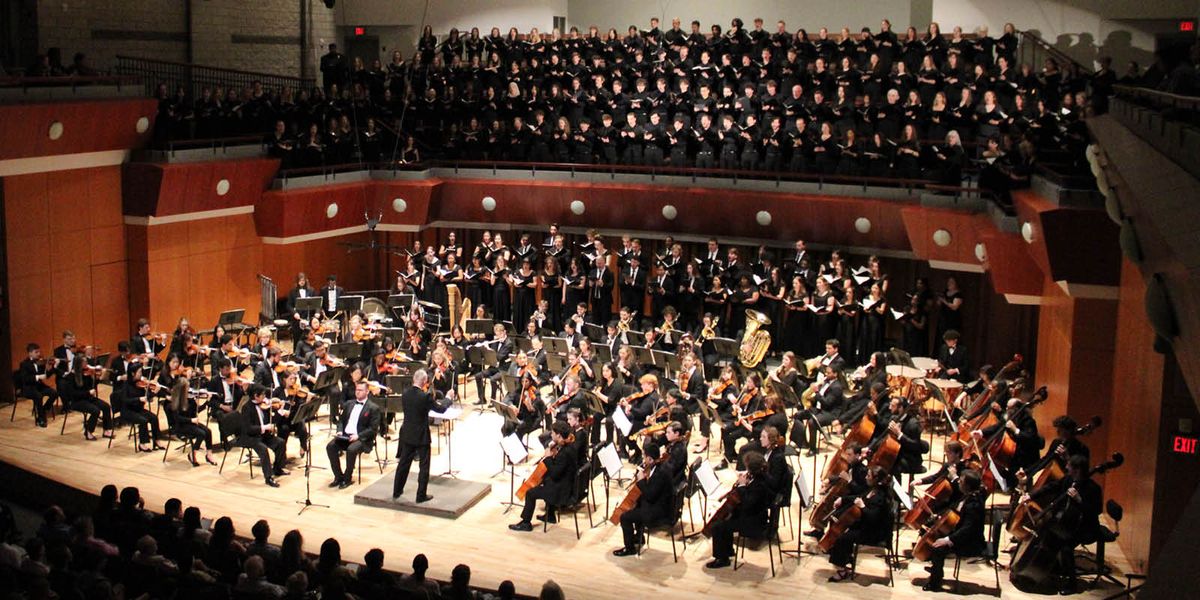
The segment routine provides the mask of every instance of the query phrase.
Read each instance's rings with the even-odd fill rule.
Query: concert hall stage
[[[162,452],[136,455],[124,429],[119,429],[112,448],[82,439],[79,414],[71,414],[65,435],[59,436],[62,415],[46,429],[34,428],[28,400],[20,402],[15,423],[0,417],[0,460],[33,474],[95,494],[106,484],[139,487],[149,509],[158,511],[169,497],[179,497],[186,506],[198,506],[207,519],[230,515],[240,536],[248,536],[254,521],[268,518],[275,544],[292,528],[303,532],[307,551],[315,553],[324,538],[337,537],[345,559],[361,563],[365,552],[376,547],[386,551],[386,568],[407,573],[413,554],[424,553],[430,558],[430,576],[447,582],[456,563],[469,564],[474,585],[493,587],[510,578],[520,593],[536,595],[547,578],[562,584],[568,598],[645,598],[657,594],[677,594],[681,597],[748,598],[928,598],[919,586],[927,579],[922,563],[910,562],[895,574],[896,588],[887,587],[887,571],[881,558],[863,553],[854,582],[828,583],[834,571],[824,556],[786,557],[773,579],[765,549],[747,550],[742,568],[708,571],[702,566],[711,558],[711,544],[701,536],[693,539],[673,563],[670,538],[654,533],[647,551],[640,557],[616,558],[610,552],[621,545],[620,529],[605,521],[602,482],[595,488],[600,501],[595,528],[588,527],[586,510],[579,515],[582,538],[577,540],[569,512],[543,533],[539,522],[532,533],[511,532],[506,526],[517,521],[519,507],[506,511],[510,485],[508,469],[503,470],[498,440],[501,419],[495,413],[467,411],[453,429],[454,469],[461,480],[491,486],[454,520],[399,510],[384,510],[358,500],[373,487],[385,486],[389,503],[394,462],[381,472],[373,454],[364,455],[363,484],[344,490],[331,489],[329,470],[312,471],[312,501],[331,508],[312,507],[298,514],[305,496],[303,461],[296,461],[278,489],[265,486],[258,472],[251,481],[246,464],[237,464],[237,451],[231,452],[222,475],[212,466],[190,467],[185,456],[173,449],[164,464]],[[963,561],[963,590],[995,597],[992,569]],[[328,466],[324,448],[328,434],[324,419],[313,424],[315,466]],[[781,527],[784,549],[796,549],[797,506],[793,505],[791,520]],[[437,474],[448,471],[446,446],[435,446],[431,472]],[[1077,597],[1102,598],[1118,589],[1110,583]],[[1124,568],[1124,559],[1115,543],[1107,547],[1110,564]],[[1034,598],[1014,589],[1000,573],[1005,598]],[[415,465],[403,498],[410,503],[415,495]],[[517,486],[532,470],[533,463],[516,467]],[[436,501],[451,499],[441,484],[430,489]],[[612,484],[611,506],[618,504],[626,492]],[[899,548],[910,548],[916,536],[905,530]],[[812,458],[801,463],[808,474],[815,467]],[[734,477],[732,471],[719,471],[726,484]],[[709,457],[719,460],[716,438]],[[291,457],[299,454],[295,440],[289,448]]]
[[[415,502],[417,473],[413,472],[408,481],[408,488],[400,498],[392,499],[394,472],[390,472],[360,490],[354,497],[354,503],[361,505],[451,519],[457,519],[491,492],[490,483],[483,483],[444,476],[430,476],[428,492],[432,498],[429,502],[419,504]]]

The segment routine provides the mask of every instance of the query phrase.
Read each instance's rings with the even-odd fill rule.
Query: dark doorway
[[[346,43],[346,57],[352,70],[356,58],[362,59],[364,66],[369,69],[373,61],[380,58],[380,44],[378,36],[368,35],[355,35],[347,38]]]

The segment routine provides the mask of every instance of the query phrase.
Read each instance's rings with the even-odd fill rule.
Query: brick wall
[[[113,69],[116,55],[121,54],[182,62],[187,60],[190,45],[193,63],[285,75],[301,75],[300,0],[137,0],[40,0],[38,4],[39,48],[60,47],[66,63],[75,51],[84,51],[89,55],[94,66],[103,70]],[[304,0],[309,6],[310,41],[309,64],[315,66],[324,47],[338,36],[333,12],[319,0]],[[191,6],[189,38],[189,2]]]

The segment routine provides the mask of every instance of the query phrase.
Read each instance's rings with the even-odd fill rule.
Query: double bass
[[[1037,478],[1030,487],[1027,480],[1024,485],[1018,486],[1017,492],[1013,496],[1014,503],[1007,522],[1006,528],[1013,537],[1019,540],[1027,539],[1030,535],[1034,511],[1039,509],[1036,502],[1022,503],[1018,502],[1021,495],[1026,494],[1032,495],[1046,486],[1065,477],[1065,472],[1061,461],[1055,458],[1037,474]],[[1086,435],[1102,424],[1102,420],[1099,416],[1095,416],[1086,424],[1076,429],[1075,436],[1081,436]]]
[[[993,378],[991,384],[973,400],[969,407],[963,407],[963,416],[956,431],[950,436],[952,440],[967,443],[971,431],[984,428],[992,424],[987,420],[993,416],[991,411],[987,409],[992,400],[998,382],[1010,373],[1020,367],[1023,361],[1022,355],[1016,354],[1012,360],[1001,368]]]
[[[1056,580],[1056,567],[1060,551],[1081,523],[1081,515],[1071,500],[1068,492],[1064,492],[1043,508],[1033,507],[1034,514],[1029,529],[1032,534],[1020,542],[1010,564],[1010,582],[1023,591],[1050,588]],[[1116,451],[1109,460],[1090,469],[1089,476],[1104,473],[1123,464],[1124,456]]]
[[[980,462],[981,467],[986,467],[983,472],[983,484],[985,489],[992,490],[996,484],[994,472],[990,467],[993,462],[1000,468],[1007,469],[1011,464],[1017,450],[1017,443],[1006,427],[999,423],[999,418],[997,418],[998,430],[980,445],[973,436],[970,441],[964,448],[964,460],[970,460],[974,459]],[[1018,412],[1012,415],[1005,413],[1004,418],[1009,421],[1018,414],[1029,410],[1046,400],[1048,396],[1047,388],[1043,386],[1033,393],[1029,401],[1024,403],[1019,407]]]

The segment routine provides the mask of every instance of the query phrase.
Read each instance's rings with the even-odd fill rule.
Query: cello
[[[1055,569],[1060,551],[1072,533],[1081,523],[1079,511],[1074,509],[1068,492],[1064,492],[1047,505],[1044,510],[1031,501],[1033,516],[1029,529],[1032,535],[1020,542],[1010,564],[1010,582],[1023,591],[1048,588],[1054,583],[1056,576]],[[1089,469],[1089,476],[1103,473],[1123,465],[1124,457],[1120,452],[1114,452],[1110,460]]]
[[[1026,494],[1032,495],[1048,485],[1065,477],[1065,472],[1062,461],[1056,457],[1044,468],[1038,472],[1037,477],[1032,486],[1028,486],[1028,479],[1018,487],[1018,493],[1013,496],[1014,505],[1011,510],[1006,526],[1010,534],[1019,540],[1029,538],[1033,513],[1037,506],[1036,502],[1022,503],[1018,502],[1021,495]],[[1102,419],[1098,416],[1094,416],[1088,423],[1076,429],[1075,436],[1081,436],[1086,435],[1102,424]]]
[[[633,484],[631,484],[626,495],[618,506],[614,509],[609,521],[615,525],[620,525],[620,519],[623,514],[635,508],[641,496],[641,487],[637,485],[638,481],[636,475]],[[639,470],[648,470],[670,458],[668,453],[664,452],[656,459],[651,459],[642,466]]]
[[[969,407],[964,408],[963,417],[960,421],[957,431],[951,436],[952,440],[967,443],[966,436],[973,430],[988,427],[987,418],[992,414],[987,409],[997,388],[998,383],[1012,371],[1020,367],[1023,361],[1022,355],[1015,354],[1013,360],[1003,366],[992,379],[991,384],[973,400]]]
[[[517,498],[523,501],[529,491],[535,488],[542,483],[548,471],[546,460],[557,455],[560,446],[556,444],[551,443],[544,457],[539,461],[534,470],[518,489],[515,494]],[[572,432],[564,442],[564,446],[574,443],[574,435]]]

